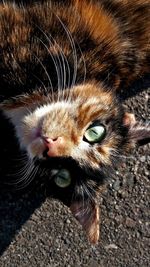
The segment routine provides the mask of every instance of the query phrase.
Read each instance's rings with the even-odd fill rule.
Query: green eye
[[[68,187],[71,183],[71,176],[68,170],[64,169],[60,169],[62,170],[54,170],[55,174],[54,180],[57,186],[63,188]]]
[[[105,134],[106,131],[104,126],[102,125],[98,125],[87,129],[84,135],[85,139],[89,142],[91,143],[95,143],[99,142],[104,138]]]

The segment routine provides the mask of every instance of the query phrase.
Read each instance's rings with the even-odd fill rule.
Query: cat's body
[[[38,160],[39,168],[46,169],[51,178],[51,169],[68,168],[72,176],[72,182],[67,188],[59,189],[57,185],[49,185],[59,194],[68,198],[67,202],[75,216],[85,228],[92,242],[96,242],[98,238],[98,208],[95,204],[95,195],[104,178],[114,166],[118,154],[122,153],[130,148],[135,143],[149,138],[149,126],[138,125],[132,116],[125,113],[116,96],[116,90],[122,89],[127,90],[127,85],[143,74],[150,72],[150,0],[114,0],[110,1],[100,0],[87,1],[70,0],[66,1],[40,1],[36,3],[17,6],[10,1],[0,5],[0,71],[1,75],[0,84],[0,92],[1,108],[15,127],[21,150],[25,151],[34,166],[34,159]],[[91,141],[91,128],[98,131],[99,138]]]
[[[149,70],[150,61],[149,57],[150,51],[150,30],[149,10],[150,1],[124,1],[68,1],[68,3],[56,1],[46,1],[33,5],[29,5],[25,8],[5,4],[0,6],[1,18],[0,28],[1,34],[0,46],[3,51],[1,55],[1,64],[0,69],[2,78],[0,82],[1,92],[1,98],[18,94],[42,86],[42,81],[46,87],[52,84],[55,89],[69,86],[73,83],[82,83],[86,77],[86,81],[96,80],[101,81],[108,86],[114,88],[119,87],[120,83],[124,86],[143,73]],[[47,72],[43,69],[42,64],[46,67]],[[50,82],[47,74],[49,72],[51,80]],[[55,65],[57,65],[58,71]]]

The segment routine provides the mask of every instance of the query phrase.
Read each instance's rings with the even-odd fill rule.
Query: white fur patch
[[[34,111],[34,115],[39,118],[40,118],[47,114],[51,112],[54,112],[55,110],[63,108],[63,109],[67,109],[72,108],[72,103],[66,102],[64,101],[60,101],[62,102],[58,102],[50,104],[45,105],[38,108]]]

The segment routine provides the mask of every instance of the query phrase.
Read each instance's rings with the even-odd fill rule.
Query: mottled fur
[[[75,0],[61,1],[41,1],[19,4],[8,1],[0,5],[0,98],[1,102],[0,107],[15,127],[21,150],[26,152],[32,165],[38,165],[39,169],[45,170],[50,181],[51,190],[56,191],[56,197],[64,200],[70,207],[75,216],[86,230],[91,242],[96,242],[98,238],[98,228],[99,212],[96,203],[96,196],[105,177],[110,175],[119,155],[129,150],[136,142],[141,143],[149,140],[150,128],[136,122],[131,114],[126,113],[116,97],[116,91],[122,89],[126,90],[128,85],[143,74],[150,72],[150,0],[88,0]],[[51,169],[55,166],[67,167],[71,172],[73,179],[73,184],[62,192],[51,181]],[[106,135],[103,141],[92,145],[84,141],[83,137],[86,130],[95,120],[105,125]],[[45,140],[49,143],[49,138],[57,142],[48,155]]]

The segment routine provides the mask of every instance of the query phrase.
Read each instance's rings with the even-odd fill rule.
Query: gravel
[[[96,246],[91,246],[86,239],[81,227],[73,217],[68,209],[61,203],[53,199],[46,199],[41,192],[26,192],[21,196],[3,190],[2,185],[0,191],[0,253],[1,251],[0,264],[1,267],[25,267],[29,266],[50,267],[74,267],[78,266],[87,267],[145,267],[150,266],[149,262],[150,248],[150,183],[149,179],[150,161],[150,145],[146,145],[135,150],[131,156],[125,159],[113,180],[108,184],[107,189],[102,195],[99,200],[102,209],[101,216],[101,238],[99,242]],[[135,95],[136,90],[131,90],[131,96],[127,91],[129,97],[125,104],[129,110],[133,111],[138,119],[149,119],[148,103],[150,90],[150,78],[146,77],[145,82],[139,81],[136,86],[138,92],[140,88],[146,89]]]

